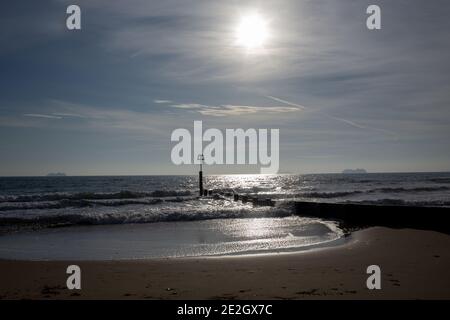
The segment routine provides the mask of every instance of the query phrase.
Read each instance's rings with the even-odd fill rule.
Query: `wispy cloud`
[[[182,104],[176,104],[170,105],[175,108],[186,109],[199,109],[210,108],[209,106],[195,103],[186,103]]]
[[[59,120],[52,123],[51,128],[60,130],[86,131],[106,132],[110,133],[119,132],[136,136],[147,136],[150,134],[152,138],[159,137],[159,139],[163,139],[167,137],[167,129],[170,125],[174,125],[175,121],[166,114],[156,115],[147,111],[141,112],[115,108],[101,108],[97,106],[74,103],[68,101],[56,100],[50,100],[52,107],[48,107],[45,113],[27,113],[21,114],[19,119],[18,115],[6,116],[0,116],[0,127],[22,127],[35,128],[48,127],[49,123],[43,120],[49,119]],[[84,121],[65,121],[71,119]],[[70,112],[75,109],[78,112]]]
[[[38,118],[53,119],[75,118],[88,118],[88,116],[80,114],[63,112],[54,112],[47,114],[29,113],[23,114],[23,116],[28,117]]]
[[[60,108],[63,110],[77,110],[77,113],[58,112],[58,114],[65,114],[72,117],[79,116],[86,119],[85,124],[88,128],[92,128],[105,131],[116,130],[132,132],[151,133],[155,135],[162,136],[166,135],[165,127],[169,121],[162,115],[156,116],[147,112],[140,112],[123,109],[100,108],[96,106],[80,104],[64,101],[54,100],[53,108]]]
[[[302,109],[298,106],[287,107],[281,106],[273,106],[265,107],[259,106],[237,105],[224,105],[214,106],[206,105],[195,103],[184,103],[180,104],[174,104],[170,106],[181,109],[188,109],[199,113],[206,116],[220,117],[231,116],[238,116],[254,114],[259,113],[278,114],[290,112],[296,112]]]
[[[37,114],[31,113],[33,114],[27,113],[29,114],[23,114],[23,116],[28,117],[42,118],[51,119],[62,119],[62,117],[60,116],[53,115],[41,114]]]
[[[87,118],[87,116],[79,114],[69,113],[52,113],[52,115],[61,117],[78,118]]]
[[[210,107],[206,109],[199,110],[199,114],[200,113],[204,115],[220,117],[225,116],[237,116],[261,113],[277,114],[291,112],[295,112],[300,111],[296,108],[284,107],[268,107],[250,106],[228,105],[224,105],[220,107]]]
[[[153,101],[154,103],[159,104],[169,104],[173,102],[170,100],[159,100],[157,99]]]

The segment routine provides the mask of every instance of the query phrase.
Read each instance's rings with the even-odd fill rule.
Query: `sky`
[[[352,1],[346,0],[207,1],[203,0],[130,1],[80,0],[82,30],[69,31],[66,27],[66,7],[76,2],[59,0],[26,1],[18,0],[2,4],[0,13],[0,176],[44,175],[50,172],[64,172],[69,175],[193,174],[197,169],[192,165],[175,166],[169,157],[175,143],[170,141],[172,131],[178,128],[193,130],[194,120],[202,120],[204,128],[276,128],[280,130],[280,172],[293,173],[339,172],[348,168],[363,168],[371,172],[450,171],[450,166],[450,19],[450,3],[445,0]],[[264,45],[252,50],[237,42],[237,31],[242,19],[254,15],[264,20],[266,35]],[[255,173],[260,171],[256,166],[221,165],[204,168],[209,173]],[[372,3],[381,7],[381,30],[368,30],[366,9]]]

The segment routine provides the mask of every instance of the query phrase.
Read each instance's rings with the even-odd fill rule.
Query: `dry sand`
[[[9,299],[181,299],[450,299],[450,236],[442,233],[407,229],[398,230],[376,227],[355,232],[347,243],[339,246],[306,252],[257,256],[169,259],[129,261],[72,262],[0,261],[0,298]],[[66,290],[66,267],[74,262],[82,268],[82,290]],[[382,273],[382,290],[368,290],[366,286],[366,267],[372,264],[380,265]]]

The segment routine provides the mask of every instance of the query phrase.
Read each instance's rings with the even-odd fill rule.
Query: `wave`
[[[334,192],[314,192],[302,193],[296,195],[300,197],[311,198],[336,198],[349,196],[361,194],[382,193],[404,193],[425,192],[442,191],[446,191],[450,190],[450,187],[446,186],[438,186],[434,187],[415,187],[411,188],[395,187],[386,187],[376,188],[365,190],[338,191]]]
[[[48,209],[80,208],[93,207],[97,206],[116,207],[126,205],[153,205],[158,204],[164,202],[180,202],[188,200],[186,199],[177,198],[173,199],[165,199],[156,198],[152,199],[146,199],[140,200],[126,199],[122,200],[118,199],[107,201],[99,201],[77,200],[69,200],[65,199],[60,201],[54,202],[36,202],[14,203],[0,206],[0,211],[23,210],[31,210],[35,209],[39,210]]]
[[[445,177],[440,177],[442,178],[431,178],[427,180],[433,182],[438,183],[443,183],[445,184],[450,183],[450,176],[449,178]]]
[[[179,221],[187,221],[217,219],[244,218],[284,217],[293,215],[293,207],[289,204],[285,204],[275,207],[253,207],[249,205],[238,204],[229,206],[195,206],[173,207],[159,208],[154,210],[120,211],[116,212],[106,211],[78,212],[71,212],[37,215],[20,215],[0,216],[0,226],[13,226],[11,225],[42,227],[51,227],[81,225],[93,225],[116,224],[166,222]]]
[[[426,192],[439,191],[443,191],[450,190],[450,186],[432,186],[430,187],[415,187],[411,188],[395,187],[387,187],[372,189],[368,191],[372,192]]]
[[[358,184],[365,183],[370,183],[379,182],[376,180],[371,180],[367,179],[355,180],[351,179],[351,180],[345,182],[348,183],[354,183]]]
[[[0,203],[5,202],[36,202],[43,201],[82,200],[96,200],[119,199],[136,199],[150,197],[158,197],[160,198],[165,197],[188,196],[193,194],[189,191],[181,190],[157,190],[150,192],[140,192],[125,190],[119,192],[109,193],[82,192],[73,194],[65,193],[57,193],[33,195],[5,196],[0,199]]]
[[[116,207],[130,205],[137,205],[148,206],[155,205],[165,202],[182,202],[195,199],[197,197],[192,192],[185,190],[158,190],[150,192],[140,192],[125,190],[120,192],[108,193],[83,192],[81,193],[58,193],[31,195],[7,196],[0,198],[0,212],[19,210],[34,210],[77,208],[104,207]],[[256,193],[255,196],[263,196],[274,200],[296,198],[336,199],[350,197],[357,195],[380,193],[388,194],[391,193],[409,193],[422,192],[445,191],[450,190],[450,186],[421,186],[412,188],[398,187],[385,187],[362,190],[352,190],[323,192],[315,191],[287,193],[269,192]],[[223,188],[221,189],[214,189],[216,196],[232,197],[233,193],[233,189]]]
[[[297,198],[312,198],[327,199],[349,197],[349,196],[369,194],[380,193],[412,193],[423,192],[446,191],[450,190],[450,186],[425,186],[423,187],[414,187],[410,188],[398,187],[384,187],[361,190],[330,191],[319,191],[297,192],[289,193],[265,192],[259,194],[255,194],[249,193],[255,196],[265,196],[272,199]]]
[[[358,194],[363,192],[359,191],[355,190],[356,191],[349,191],[329,192],[315,192],[303,193],[299,194],[300,197],[315,198],[332,198],[343,197]]]
[[[122,190],[122,191],[109,193],[97,192],[59,193],[49,193],[43,194],[0,196],[0,203],[28,203],[60,201],[68,204],[73,201],[74,206],[90,206],[89,201],[98,200],[124,200],[150,198],[158,198],[181,197],[193,196],[194,192],[187,190],[157,190],[149,192]],[[397,187],[384,187],[361,190],[321,191],[317,191],[312,188],[307,192],[300,192],[289,194],[283,193],[279,194],[272,188],[261,187],[241,188],[234,189],[228,188],[218,188],[212,189],[212,192],[229,196],[236,192],[244,194],[262,194],[275,197],[287,195],[310,198],[333,198],[342,197],[360,194],[377,193],[386,193],[393,192],[397,193],[420,192],[446,191],[450,190],[450,186],[422,186],[413,188]],[[54,204],[47,207],[42,204],[42,208],[58,207]],[[62,207],[66,206],[62,203]]]

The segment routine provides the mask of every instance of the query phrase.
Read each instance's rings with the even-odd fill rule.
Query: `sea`
[[[198,176],[104,176],[0,177],[0,259],[41,260],[102,260],[166,258],[252,254],[270,254],[315,249],[344,242],[344,233],[336,222],[298,216],[295,212],[293,202],[298,201],[426,206],[450,206],[450,173],[360,173],[354,174],[206,175],[204,188],[214,191],[211,197],[198,197]],[[234,193],[275,200],[275,206],[260,206],[233,200]]]

